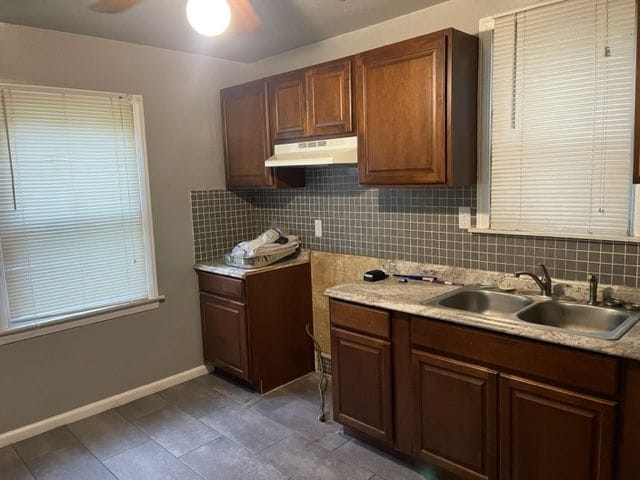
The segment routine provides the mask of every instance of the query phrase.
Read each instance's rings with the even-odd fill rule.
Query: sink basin
[[[457,291],[438,300],[436,305],[491,316],[501,316],[510,315],[533,303],[530,298],[518,295],[487,290],[463,290]]]
[[[555,329],[580,335],[609,340],[618,340],[640,320],[640,312],[630,312],[618,309],[567,302],[555,299],[548,299],[538,296],[531,298],[527,296],[476,287],[465,287],[423,302],[425,305],[449,308],[476,314],[495,320],[523,322],[543,328]]]
[[[640,315],[613,309],[579,304],[572,304],[553,301],[546,301],[531,305],[517,314],[517,318],[525,322],[571,331],[585,335],[610,340],[616,340],[623,336],[639,319]]]

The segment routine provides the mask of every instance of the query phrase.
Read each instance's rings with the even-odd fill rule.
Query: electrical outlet
[[[471,207],[459,207],[459,229],[471,229]]]
[[[322,220],[320,219],[316,219],[314,223],[315,231],[315,237],[317,237],[319,238],[323,236],[322,224]]]

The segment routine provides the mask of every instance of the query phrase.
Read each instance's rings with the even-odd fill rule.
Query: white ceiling
[[[86,7],[95,0],[0,0],[0,21],[10,23],[75,33],[201,54],[245,62],[251,62],[287,51],[291,49],[355,30],[440,3],[446,0],[251,0],[263,26],[249,34],[226,34],[213,38],[203,37],[193,31],[188,24],[185,15],[186,0],[146,0],[127,11],[119,14],[102,14],[94,12]]]

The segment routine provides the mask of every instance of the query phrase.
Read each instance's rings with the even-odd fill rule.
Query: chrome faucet
[[[514,273],[514,277],[518,278],[523,275],[526,276],[531,277],[536,283],[541,290],[541,294],[548,297],[552,297],[552,281],[550,276],[544,264],[539,264],[538,266],[542,271],[543,275],[540,277],[533,273],[524,271],[518,271]]]

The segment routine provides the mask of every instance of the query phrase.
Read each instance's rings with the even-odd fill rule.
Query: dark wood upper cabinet
[[[475,37],[450,29],[365,52],[356,57],[356,94],[359,152],[359,183],[371,185],[462,185],[476,183],[476,134],[478,41]]]
[[[389,341],[335,328],[331,328],[332,364],[336,365],[332,372],[334,418],[338,421],[384,443],[391,444],[393,440],[391,365],[391,345]]]
[[[414,445],[416,457],[455,473],[466,479],[481,480],[497,478],[497,372],[478,366],[415,350],[412,354],[414,420]]]
[[[266,87],[264,81],[250,83],[221,90],[221,98],[226,174],[226,180],[228,188],[239,187],[251,187],[272,186],[274,180],[271,170],[264,167],[264,160],[270,156],[271,144],[267,119]]]
[[[268,92],[272,138],[273,142],[282,142],[313,137],[322,137],[346,134],[353,130],[352,100],[352,59],[335,61],[269,78],[268,83]]]
[[[269,95],[270,119],[272,131],[272,137],[274,141],[305,137],[307,130],[306,97],[306,80],[304,71],[296,71],[267,79]]]
[[[506,479],[529,480],[559,480],[574,479],[607,480],[613,478],[614,427],[616,403],[590,397],[510,376],[504,375],[500,380],[501,469],[500,477]]]
[[[221,90],[221,99],[226,185],[228,189],[295,187],[304,185],[304,171],[299,169],[272,169],[264,167],[264,161],[271,155],[271,141],[269,128],[266,83],[263,79],[258,81],[232,87]]]
[[[312,68],[306,71],[306,84],[308,125],[307,136],[314,136],[331,135],[347,133],[352,131],[352,103],[351,88],[352,78],[351,74],[352,68],[352,60],[346,60]]]

